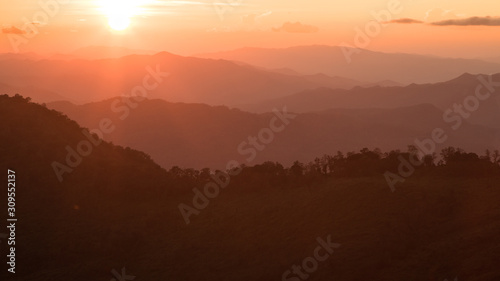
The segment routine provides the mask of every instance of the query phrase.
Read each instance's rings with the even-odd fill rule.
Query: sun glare
[[[131,22],[131,18],[141,13],[141,5],[147,4],[148,0],[100,0],[101,11],[108,17],[108,21],[109,27],[115,30],[120,31],[124,30],[130,26]]]
[[[117,17],[110,17],[108,23],[111,28],[118,31],[125,30],[130,24],[130,18],[125,16],[121,17],[115,16]]]

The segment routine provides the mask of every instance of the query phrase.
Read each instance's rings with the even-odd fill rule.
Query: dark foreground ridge
[[[17,262],[15,278],[7,274],[5,263],[0,269],[1,280],[109,280],[114,278],[110,271],[126,267],[127,274],[137,276],[136,280],[281,280],[284,272],[310,255],[318,245],[317,237],[342,244],[314,273],[308,274],[308,280],[444,280],[458,276],[458,280],[498,280],[500,275],[497,264],[500,248],[496,242],[500,228],[499,152],[489,152],[481,156],[454,148],[447,148],[439,155],[425,156],[411,177],[398,185],[397,192],[391,193],[383,176],[386,171],[398,171],[402,157],[409,160],[415,148],[410,146],[409,152],[394,151],[387,153],[365,149],[360,152],[319,157],[310,163],[296,163],[288,168],[273,162],[242,168],[240,174],[232,178],[229,186],[210,202],[210,206],[187,226],[179,215],[178,204],[190,200],[191,190],[209,182],[213,171],[173,168],[167,171],[158,166],[145,153],[103,142],[94,148],[93,152],[60,183],[53,170],[52,163],[66,158],[66,146],[76,147],[83,137],[83,128],[65,116],[21,97],[0,96],[0,167],[17,171]],[[0,201],[5,202],[6,193],[2,191]],[[5,221],[6,215],[3,211],[0,220]]]

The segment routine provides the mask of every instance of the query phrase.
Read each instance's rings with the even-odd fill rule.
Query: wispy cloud
[[[424,21],[429,22],[435,22],[445,20],[453,19],[462,18],[466,16],[465,14],[458,14],[456,13],[452,10],[447,10],[440,8],[435,8],[428,10],[425,15]]]
[[[214,3],[210,1],[182,0],[175,1],[161,0],[144,0],[142,2],[137,0],[138,4],[136,10],[136,14],[143,16],[173,14],[180,11],[192,11],[192,7],[201,7],[207,9],[212,9],[214,5],[228,6],[229,4],[223,0],[218,0]],[[75,4],[65,8],[65,14],[84,16],[93,16],[102,14],[100,2],[99,1],[77,0],[70,1]]]
[[[492,17],[488,16],[486,17],[471,17],[463,19],[452,19],[434,22],[431,23],[431,25],[442,26],[500,26],[500,17]]]
[[[390,21],[384,22],[382,23],[387,23],[404,24],[420,24],[425,22],[419,20],[408,18],[402,18],[400,19],[395,19]]]
[[[290,22],[286,22],[280,27],[271,29],[275,32],[279,32],[284,31],[282,32],[297,33],[314,33],[318,31],[319,29],[318,27],[310,25],[306,25],[299,22],[292,23]]]
[[[249,25],[252,26],[260,23],[260,20],[265,17],[270,16],[272,13],[272,11],[266,11],[266,12],[258,14],[251,14],[243,15],[241,18],[241,23],[245,25]]]

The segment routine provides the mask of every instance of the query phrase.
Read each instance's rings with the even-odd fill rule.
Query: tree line
[[[346,154],[339,152],[334,155],[325,154],[308,163],[296,161],[289,167],[285,167],[279,162],[266,162],[252,166],[240,165],[241,172],[236,176],[231,178],[231,184],[238,186],[259,187],[286,187],[301,186],[320,183],[330,178],[353,178],[383,176],[385,172],[390,171],[397,172],[402,159],[412,159],[420,164],[415,166],[414,176],[429,175],[441,177],[477,177],[500,176],[500,150],[492,151],[488,150],[482,155],[465,151],[461,148],[449,147],[443,148],[439,154],[425,155],[419,156],[418,151],[415,146],[409,146],[407,151],[393,150],[384,154],[380,149],[371,150],[366,147],[358,152],[350,152]],[[183,169],[175,165],[168,172],[178,187],[191,188],[195,185],[202,185],[211,180],[211,174],[229,171],[212,171],[207,168],[199,170],[193,169]]]
[[[364,148],[357,152],[338,152],[334,155],[326,154],[307,163],[296,161],[287,167],[278,162],[266,162],[252,166],[240,165],[238,176],[231,176],[231,185],[245,187],[285,187],[304,186],[319,183],[331,178],[383,177],[387,171],[397,172],[402,160],[420,162],[415,167],[414,176],[425,175],[460,177],[487,177],[500,175],[500,151],[487,151],[481,155],[453,147],[443,148],[441,152],[430,155],[419,155],[416,146],[408,146],[407,151],[395,150],[384,153],[379,149]],[[32,102],[27,98],[17,95],[10,97],[6,95],[0,95],[0,121],[3,125],[1,132],[3,148],[3,163],[18,166],[40,182],[51,182],[51,186],[58,183],[50,167],[51,162],[64,156],[64,147],[69,144],[73,145],[81,140],[81,126],[63,114]],[[68,179],[67,186],[73,186],[77,183],[88,182],[100,183],[102,193],[106,188],[117,190],[135,190],[139,181],[142,190],[171,191],[190,191],[195,187],[204,185],[212,180],[214,174],[230,172],[205,168],[200,170],[175,166],[165,170],[154,162],[149,154],[126,147],[122,147],[109,142],[104,141]]]

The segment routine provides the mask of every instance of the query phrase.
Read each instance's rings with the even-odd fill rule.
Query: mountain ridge
[[[286,104],[290,110],[298,112],[309,112],[325,110],[329,108],[364,108],[368,107],[395,108],[403,106],[410,106],[425,103],[429,103],[444,111],[451,108],[456,104],[462,104],[467,97],[475,95],[477,87],[485,83],[481,78],[488,79],[486,75],[466,73],[447,81],[431,84],[411,84],[406,86],[378,87],[372,87],[368,88],[358,87],[349,90],[322,88],[301,91],[289,96],[270,100],[251,105],[241,105],[237,107],[250,112],[265,112]],[[499,110],[500,106],[500,99],[492,93],[487,102],[483,102],[468,121],[498,129],[499,123],[495,120],[500,120]],[[491,76],[493,83],[500,80],[500,73]],[[485,87],[493,87],[491,85]]]
[[[500,71],[500,64],[477,59],[447,58],[414,54],[377,52],[364,49],[356,49],[360,53],[353,53],[351,64],[347,61],[340,46],[312,45],[283,48],[245,48],[228,51],[203,54],[199,54],[200,57],[213,58],[223,58],[235,61],[240,61],[263,67],[274,69],[279,68],[288,68],[306,74],[313,74],[319,72],[334,76],[339,75],[362,81],[380,81],[390,79],[402,84],[419,83],[434,83],[452,78],[468,71],[475,72],[491,73]]]
[[[122,97],[85,105],[57,104],[48,104],[49,107],[65,113],[71,118],[88,128],[97,128],[103,118],[110,118],[116,126],[116,130],[105,137],[106,140],[146,152],[165,169],[175,165],[198,168],[223,168],[230,159],[245,164],[246,154],[242,154],[238,147],[251,136],[257,136],[261,130],[268,127],[275,113],[270,112],[255,114],[224,106],[210,106],[203,104],[172,103],[162,100],[145,100],[129,111],[124,120],[120,120],[120,114],[112,111],[113,102],[126,104]],[[297,160],[306,162],[319,155],[341,151],[356,151],[366,147],[388,150],[393,149],[404,149],[418,139],[428,138],[433,130],[442,123],[442,113],[434,105],[418,105],[407,108],[391,109],[330,109],[329,111],[298,114],[283,131],[275,134],[272,142],[265,146],[264,150],[256,153],[256,157],[249,165],[273,160],[288,165]],[[496,130],[485,127],[465,123],[462,129],[456,132],[451,131],[448,146],[457,146],[475,152],[482,153],[485,148],[494,149]],[[288,108],[283,106],[276,108],[281,111]],[[294,112],[290,107],[286,112]]]

